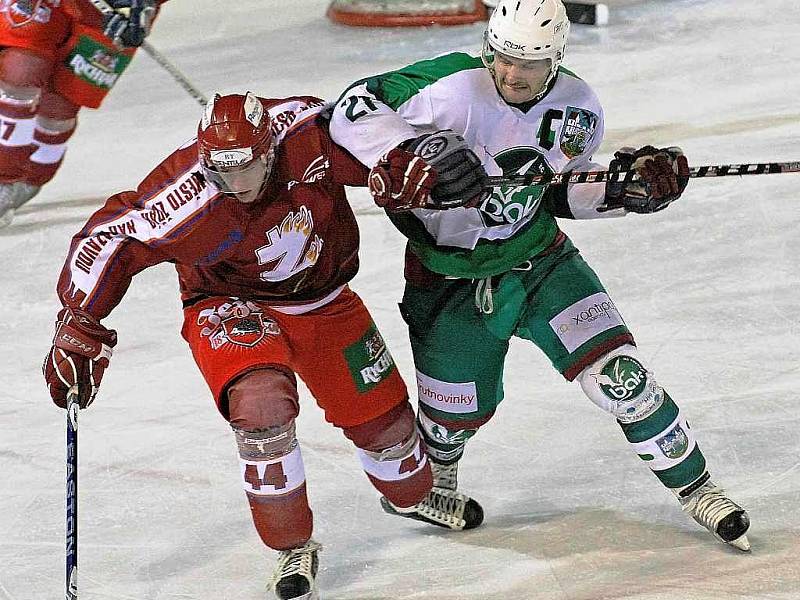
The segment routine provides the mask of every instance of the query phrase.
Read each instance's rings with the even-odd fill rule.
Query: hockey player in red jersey
[[[74,132],[80,107],[97,108],[116,81],[148,34],[159,7],[165,0],[106,0],[114,12],[104,17],[88,0],[1,0],[0,13],[0,229],[10,224],[15,210],[36,195],[42,186],[53,178],[63,159],[68,141]]]
[[[185,315],[182,333],[215,399],[219,411],[230,423],[238,445],[243,483],[257,532],[266,545],[281,552],[273,580],[277,598],[314,598],[319,545],[312,540],[312,514],[307,501],[304,468],[294,424],[299,408],[296,376],[302,378],[329,420],[355,444],[363,469],[376,489],[401,507],[411,507],[425,497],[432,485],[431,471],[416,426],[406,387],[367,309],[347,284],[358,270],[359,230],[342,186],[365,186],[367,169],[329,139],[322,101],[311,96],[264,100],[251,94],[215,96],[205,108],[196,139],[174,152],[142,181],[136,190],[114,194],[73,239],[57,288],[64,306],[58,315],[55,340],[44,362],[44,375],[54,402],[64,408],[68,390],[77,383],[82,408],[93,402],[117,335],[100,323],[120,302],[136,272],[166,261],[176,265]]]

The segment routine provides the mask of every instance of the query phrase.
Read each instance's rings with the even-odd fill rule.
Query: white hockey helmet
[[[491,71],[495,52],[523,60],[542,60],[549,59],[551,63],[550,75],[543,86],[545,90],[555,75],[563,58],[570,26],[565,7],[561,0],[499,0],[489,20],[484,36],[482,60]]]

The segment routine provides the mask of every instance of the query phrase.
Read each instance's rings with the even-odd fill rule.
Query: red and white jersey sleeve
[[[172,154],[147,176],[135,191],[126,191],[110,197],[102,208],[93,214],[81,231],[73,237],[69,253],[58,283],[58,292],[64,304],[83,308],[99,318],[106,316],[121,300],[135,274],[153,265],[173,260],[169,244],[190,233],[190,221],[219,194],[206,184],[199,172],[196,144],[192,142]]]
[[[273,120],[273,129],[277,142],[275,165],[268,184],[257,201],[246,205],[221,192],[203,178],[194,141],[173,153],[146,177],[136,190],[113,195],[74,238],[57,289],[64,304],[81,307],[100,319],[106,316],[121,300],[136,273],[161,262],[173,262],[178,273],[182,299],[187,305],[209,296],[227,296],[268,301],[277,305],[311,304],[326,297],[349,281],[358,270],[358,232],[355,218],[345,196],[344,186],[365,186],[367,169],[329,139],[328,122],[320,116],[325,104],[312,96],[262,101]]]

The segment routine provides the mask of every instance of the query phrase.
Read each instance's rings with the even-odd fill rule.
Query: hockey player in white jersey
[[[561,0],[501,0],[489,21],[480,56],[450,53],[354,83],[337,102],[331,122],[331,137],[370,168],[370,191],[408,241],[405,266],[406,284],[401,310],[409,331],[418,378],[419,420],[434,468],[434,489],[457,490],[457,465],[468,439],[491,418],[503,397],[502,373],[511,336],[533,341],[568,381],[577,381],[588,398],[616,419],[633,450],[678,499],[683,510],[723,542],[748,551],[748,514],[711,481],[704,457],[685,416],[653,374],[602,283],[558,225],[556,218],[586,219],[661,211],[679,198],[688,182],[689,166],[680,148],[624,148],[615,153],[610,170],[637,170],[638,181],[528,186],[501,185],[487,190],[487,175],[544,174],[604,168],[591,161],[604,135],[603,111],[595,92],[580,78],[561,65],[570,26]],[[444,504],[441,495],[412,509],[399,509],[383,498],[385,511],[439,524],[449,514],[469,527],[478,525],[463,514],[483,516],[476,503],[460,493]]]

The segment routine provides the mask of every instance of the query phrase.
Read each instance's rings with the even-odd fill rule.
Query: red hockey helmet
[[[222,191],[236,196],[240,202],[250,203],[259,196],[270,176],[275,154],[275,147],[270,118],[259,99],[249,91],[246,95],[236,94],[221,96],[217,94],[207,103],[197,133],[200,163],[206,179]]]

